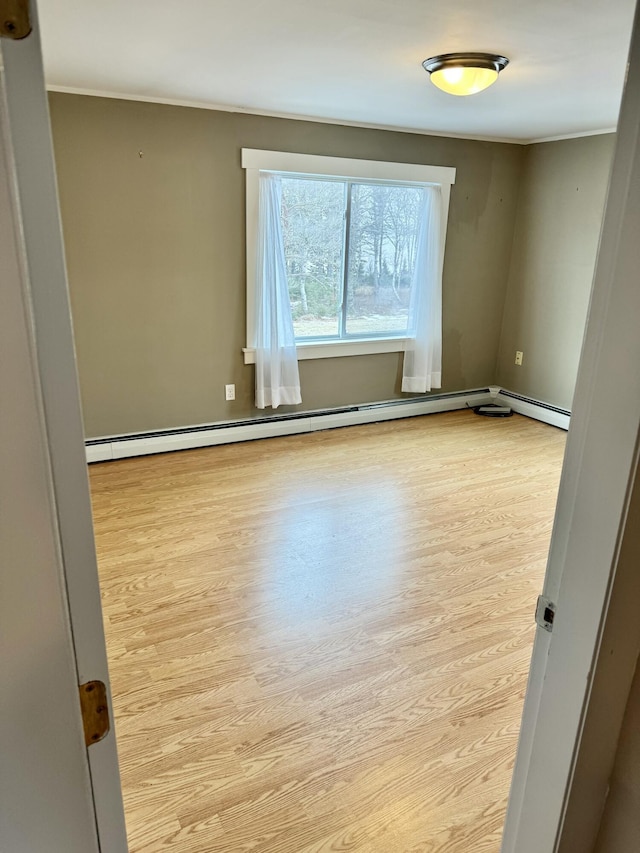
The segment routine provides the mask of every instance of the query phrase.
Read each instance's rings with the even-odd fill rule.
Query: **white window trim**
[[[322,358],[340,357],[378,353],[401,352],[405,350],[407,339],[403,337],[359,338],[355,340],[336,340],[301,342],[297,343],[296,347],[298,360],[304,360]],[[255,364],[255,347],[244,347],[243,352],[245,364]]]
[[[411,182],[440,185],[445,226],[442,230],[442,251],[444,255],[451,185],[455,183],[456,168],[448,167],[356,159],[251,149],[242,149],[242,166],[246,171],[246,264],[247,270],[246,293],[247,300],[246,323],[246,346],[243,350],[245,364],[255,363],[255,291],[256,253],[258,226],[258,196],[259,172],[264,171],[395,182]],[[297,347],[298,358],[302,360],[376,353],[405,351],[406,338],[390,337],[376,338],[369,339],[298,342]]]

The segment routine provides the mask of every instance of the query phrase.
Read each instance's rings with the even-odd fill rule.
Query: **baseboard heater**
[[[163,430],[126,434],[89,440],[85,441],[88,461],[92,462],[192,448],[312,431],[455,410],[488,402],[492,399],[490,388],[480,388],[466,391],[428,395],[417,397],[326,409],[267,416]]]
[[[506,397],[544,408],[546,410],[570,417],[572,411],[531,398],[523,396],[507,390],[501,389],[499,393],[501,396]]]
[[[297,412],[163,430],[151,431],[91,439],[85,442],[88,463],[195,448],[242,441],[295,434],[436,413],[477,406],[493,402],[509,406],[516,412],[565,429],[569,427],[570,411],[493,386],[485,388],[431,395],[312,411],[301,413]]]
[[[568,431],[572,411],[536,399],[527,397],[501,388],[495,398],[496,403],[509,406],[514,411]]]

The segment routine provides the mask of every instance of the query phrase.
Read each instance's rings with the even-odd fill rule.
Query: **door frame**
[[[640,647],[640,585],[629,563],[628,550],[637,532],[640,508],[633,500],[640,432],[640,339],[640,288],[636,285],[640,262],[640,26],[636,12],[607,199],[562,474],[543,594],[557,605],[552,634],[537,628],[519,744],[503,838],[502,853],[551,853],[594,849],[624,713]]]
[[[81,735],[91,792],[91,817],[101,853],[123,853],[127,846],[97,568],[83,430],[49,116],[42,63],[36,1],[30,5],[32,32],[22,40],[3,38],[0,45],[2,100],[1,127],[4,159],[9,179],[4,197],[0,197],[0,207],[13,227],[17,271],[6,279],[7,292],[20,293],[28,329],[32,380],[39,399],[41,426],[41,452],[47,460],[52,518],[58,543],[60,582],[63,598],[50,607],[65,607],[76,677],[73,689],[74,725],[80,720],[78,685],[96,679],[106,684],[112,731],[102,740],[86,749]],[[14,369],[25,371],[26,352],[16,349]],[[59,776],[43,757],[42,772]],[[0,334],[11,331],[5,327],[9,317],[0,317]],[[26,614],[29,605],[24,601],[14,602]],[[43,702],[34,685],[33,703]],[[65,778],[58,778],[56,785],[65,787]],[[34,584],[40,569],[33,567]]]

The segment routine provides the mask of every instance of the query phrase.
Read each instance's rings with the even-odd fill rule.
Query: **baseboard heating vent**
[[[531,398],[530,398],[502,389],[500,392],[501,396],[507,397],[540,407],[553,412],[570,417],[571,415],[571,410],[566,409]]]
[[[88,439],[84,443],[88,447],[109,443],[165,437],[179,436],[232,428],[274,424],[291,421],[312,419],[361,412],[367,412],[390,407],[400,407],[444,400],[455,400],[462,396],[467,397],[478,395],[484,396],[489,394],[489,388],[468,391],[416,396],[406,399],[400,399],[328,409],[293,412],[280,415],[271,415],[228,421],[223,421],[200,425],[145,432],[129,433],[109,437]],[[463,402],[460,407],[465,407]]]
[[[358,411],[371,411],[380,408],[386,408],[392,406],[405,406],[409,404],[422,403],[429,401],[439,401],[459,399],[461,396],[470,397],[477,395],[485,396],[491,393],[489,388],[484,388],[461,392],[450,392],[438,394],[432,394],[420,396],[415,396],[408,399],[397,399],[381,402],[366,404],[362,404],[356,407]]]
[[[536,419],[565,430],[569,429],[571,414],[569,410],[504,389],[501,389],[495,398],[495,402],[499,404],[503,403],[508,405],[515,412]]]
[[[353,406],[336,409],[316,410],[312,412],[305,412],[301,413],[295,412],[279,415],[215,422],[208,424],[175,428],[170,428],[163,430],[123,434],[104,438],[89,439],[85,441],[85,446],[93,446],[108,443],[164,437],[178,436],[231,428],[244,427],[293,421],[342,413],[355,412],[360,410],[358,406]]]
[[[92,462],[228,443],[294,434],[455,410],[491,401],[491,392],[487,387],[454,393],[423,395],[402,399],[328,409],[289,413],[162,430],[141,432],[89,439],[85,442],[88,461]]]

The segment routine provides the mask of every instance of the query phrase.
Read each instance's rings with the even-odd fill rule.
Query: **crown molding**
[[[592,136],[616,133],[617,129],[616,126],[612,127],[559,135],[550,137],[537,138],[529,140],[526,144],[530,145],[574,139]]]

